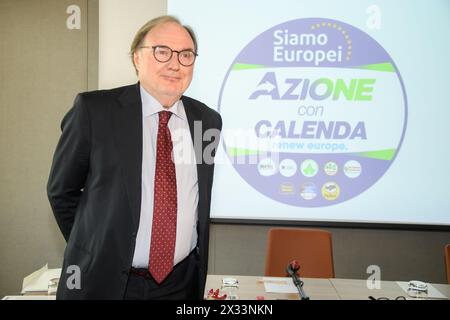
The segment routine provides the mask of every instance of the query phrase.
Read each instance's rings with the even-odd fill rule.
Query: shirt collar
[[[181,100],[179,100],[173,105],[169,108],[165,108],[150,94],[140,85],[140,89],[142,105],[143,117],[147,117],[156,114],[161,111],[169,111],[181,119],[187,121],[186,112],[185,114],[184,106]]]

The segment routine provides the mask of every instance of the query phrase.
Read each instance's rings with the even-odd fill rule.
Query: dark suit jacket
[[[124,294],[133,257],[140,216],[141,200],[142,160],[142,106],[138,84],[109,90],[82,93],[77,96],[73,107],[64,118],[61,125],[62,134],[55,152],[47,188],[48,197],[59,227],[67,242],[57,298],[68,299],[122,299]],[[214,167],[214,163],[205,163],[200,152],[196,152],[199,195],[198,212],[198,244],[196,249],[200,258],[199,277],[199,291],[196,298],[202,299],[207,274],[210,202]],[[200,102],[183,96],[182,100],[184,105],[192,137],[194,137],[194,121],[201,121],[202,133],[211,128],[221,129],[222,123],[220,115]],[[67,268],[72,265],[79,266],[81,273],[80,289],[70,289],[66,286],[68,278],[74,285],[73,270]],[[216,147],[220,139],[210,141],[194,142],[197,146],[201,145],[201,151]]]

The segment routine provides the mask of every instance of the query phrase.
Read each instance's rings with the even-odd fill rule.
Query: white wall
[[[99,0],[99,64],[98,89],[106,89],[125,85],[135,83],[137,79],[129,54],[130,45],[136,33],[142,25],[153,18],[167,13],[167,0]]]

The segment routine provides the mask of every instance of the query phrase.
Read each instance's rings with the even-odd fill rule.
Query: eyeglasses
[[[386,297],[382,297],[376,298],[372,296],[369,296],[369,299],[372,300],[392,300],[388,298]],[[398,296],[393,299],[394,300],[406,300],[406,297],[404,296]]]
[[[187,67],[193,65],[198,54],[193,51],[194,50],[189,49],[181,50],[182,51],[173,50],[167,46],[158,45],[156,46],[142,46],[139,48],[149,48],[153,49],[154,58],[158,61],[162,63],[169,61],[172,57],[175,51],[178,55],[178,60],[180,64]]]

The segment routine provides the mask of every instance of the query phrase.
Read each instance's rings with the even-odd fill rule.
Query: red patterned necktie
[[[156,165],[154,185],[154,198],[153,217],[149,265],[149,272],[157,283],[161,283],[172,270],[173,266],[176,236],[177,210],[177,194],[175,165],[172,159],[172,153],[173,147],[170,132],[167,125],[172,113],[168,111],[161,111],[159,114],[159,124],[157,138],[157,146]]]

